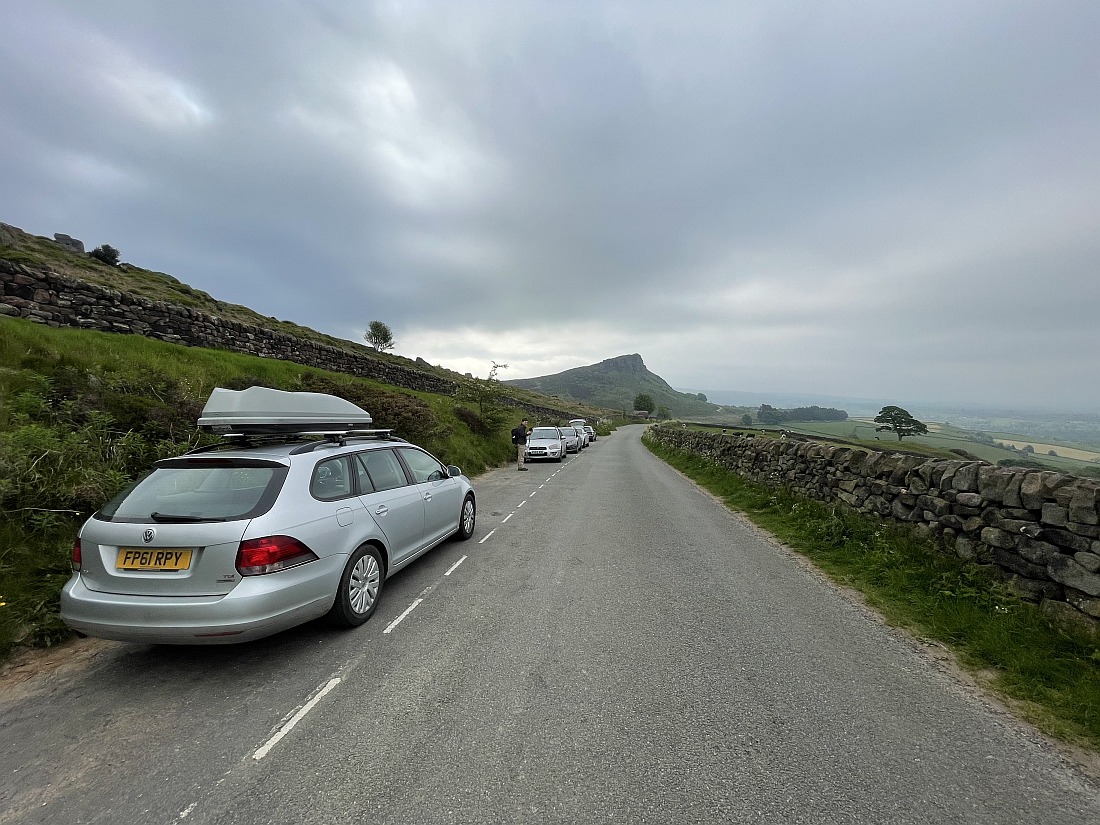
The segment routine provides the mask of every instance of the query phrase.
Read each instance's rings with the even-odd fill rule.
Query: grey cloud
[[[480,360],[520,340],[545,358],[517,352],[525,363],[550,363],[566,349],[585,364],[636,350],[673,385],[963,399],[968,391],[1008,401],[1029,386],[1066,405],[1100,405],[1100,389],[1081,379],[1098,348],[1096,242],[1100,211],[1100,96],[1099,7],[1091,3],[823,4],[415,2],[113,3],[9,4],[15,37],[0,45],[0,72],[19,79],[0,88],[4,220],[42,234],[60,231],[119,246],[125,257],[267,314],[356,338],[369,320],[383,317],[396,332],[432,329],[432,360]],[[560,327],[547,329],[539,300],[549,284],[561,290]],[[444,345],[456,330],[476,330],[462,352]]]

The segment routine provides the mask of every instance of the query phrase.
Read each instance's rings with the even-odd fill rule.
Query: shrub
[[[424,441],[432,439],[438,434],[439,423],[429,404],[411,394],[402,392],[391,392],[356,383],[341,382],[316,373],[303,373],[299,379],[300,389],[304,391],[326,393],[348,400],[370,413],[375,427],[393,429],[397,435],[415,441]]]
[[[457,418],[468,427],[471,432],[475,434],[486,436],[491,434],[492,430],[480,416],[474,411],[466,407],[456,406],[454,409],[454,413]]]
[[[120,251],[110,245],[104,244],[93,249],[88,255],[110,266],[118,266],[120,261]]]

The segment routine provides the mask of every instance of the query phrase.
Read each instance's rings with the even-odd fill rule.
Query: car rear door
[[[416,485],[412,484],[395,452],[388,447],[356,453],[355,459],[359,477],[360,499],[388,540],[391,566],[398,564],[421,550],[430,540],[426,537],[424,500]]]

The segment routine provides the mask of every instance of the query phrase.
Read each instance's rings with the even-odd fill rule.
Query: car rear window
[[[408,484],[403,468],[393,451],[388,449],[380,449],[357,454],[356,458],[366,474],[366,479],[361,478],[361,487],[364,492],[389,490]],[[368,479],[371,483],[369,487],[363,482]]]
[[[280,463],[257,460],[225,459],[190,459],[182,458],[159,462],[153,472],[111,501],[96,514],[96,518],[107,521],[134,522],[190,522],[234,520],[254,517],[267,511],[275,501],[286,477],[288,468]]]

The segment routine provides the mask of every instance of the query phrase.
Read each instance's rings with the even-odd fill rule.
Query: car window
[[[181,458],[159,462],[151,473],[103,507],[95,516],[101,520],[147,520],[152,516],[167,521],[176,519],[196,520],[227,520],[253,517],[268,510],[278,494],[287,473],[285,465],[263,461],[211,458],[201,459]]]
[[[374,491],[383,491],[406,485],[408,482],[402,467],[393,451],[388,449],[381,449],[358,453],[356,457],[368,474]],[[364,493],[369,490],[364,487]]]
[[[398,448],[399,453],[411,472],[416,483],[435,481],[448,477],[444,467],[431,455],[415,448]]]
[[[328,501],[346,497],[352,494],[351,478],[345,457],[341,456],[320,461],[314,470],[310,486],[310,493],[317,499]]]
[[[358,488],[360,494],[368,494],[376,491],[374,484],[362,460],[362,453],[354,457],[353,464],[354,470],[358,477]]]

